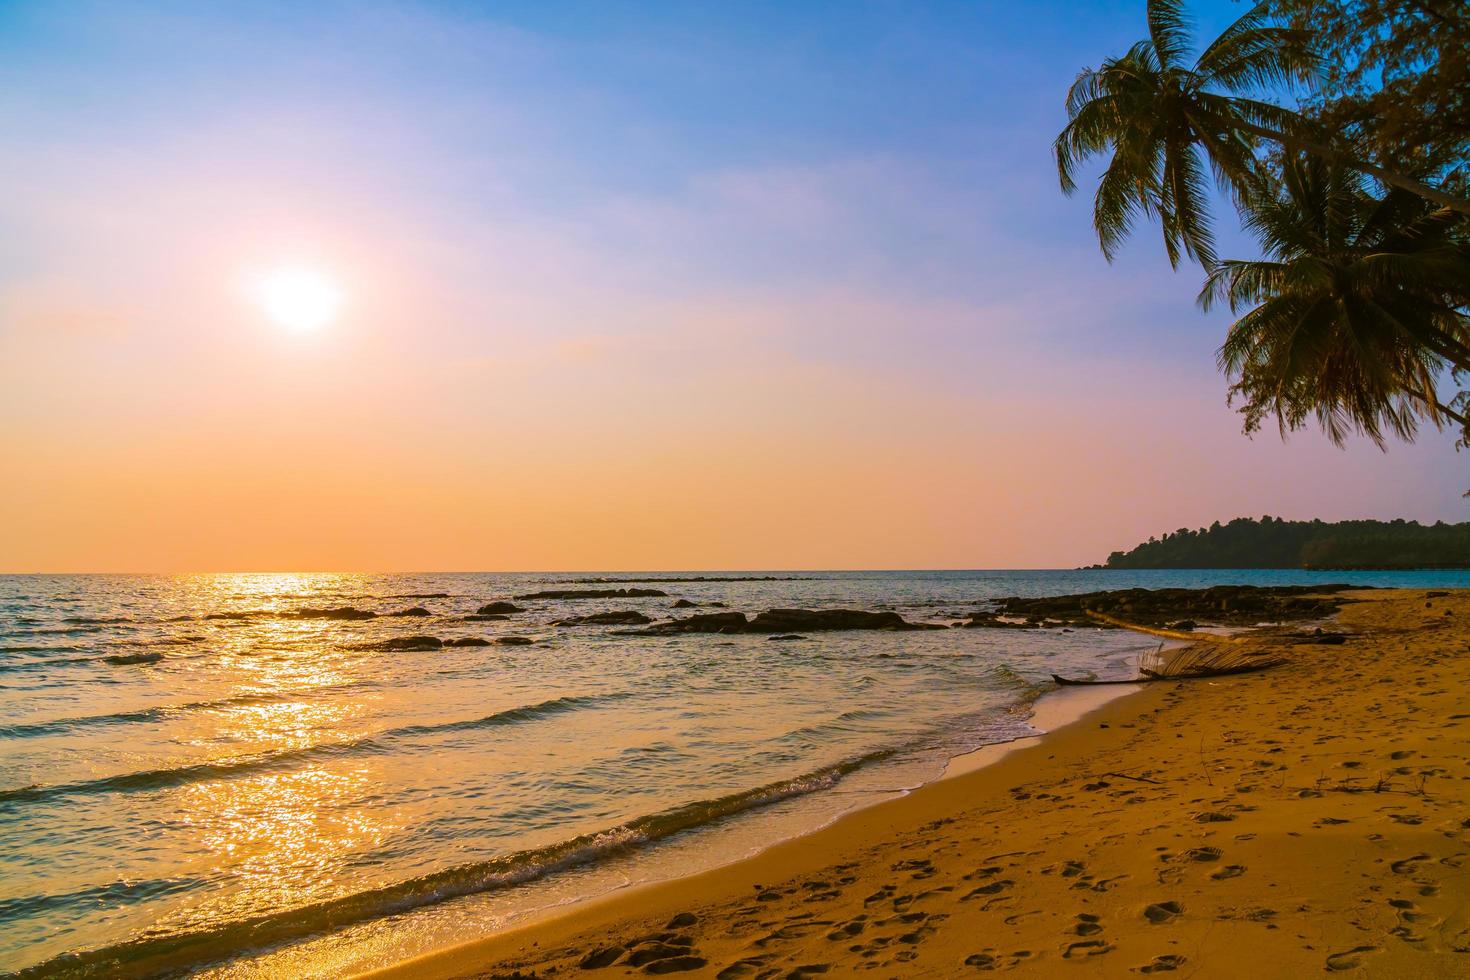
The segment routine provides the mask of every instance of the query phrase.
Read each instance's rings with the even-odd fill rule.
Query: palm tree
[[[1246,226],[1257,238],[1266,258],[1257,261],[1220,261],[1210,271],[1198,301],[1207,309],[1223,301],[1239,316],[1218,355],[1222,367],[1235,381],[1231,397],[1241,397],[1248,431],[1257,428],[1265,417],[1275,414],[1283,434],[1314,416],[1332,441],[1341,443],[1349,431],[1362,432],[1381,444],[1385,431],[1411,440],[1422,417],[1437,425],[1447,418],[1470,430],[1470,421],[1440,400],[1436,384],[1446,369],[1470,371],[1470,239],[1464,219],[1404,191],[1392,190],[1381,198],[1369,195],[1359,174],[1316,157],[1298,154],[1283,158],[1279,185],[1263,185],[1245,204]]]
[[[1136,43],[1127,53],[1080,73],[1067,95],[1068,123],[1054,143],[1061,188],[1069,194],[1076,190],[1075,171],[1081,163],[1112,148],[1113,156],[1098,186],[1093,220],[1104,253],[1110,261],[1139,216],[1159,218],[1170,263],[1176,266],[1182,253],[1209,267],[1215,258],[1208,208],[1209,177],[1240,200],[1253,195],[1264,176],[1256,151],[1260,140],[1272,141],[1290,152],[1304,151],[1370,175],[1387,186],[1400,188],[1450,209],[1470,214],[1470,202],[1414,179],[1353,158],[1311,134],[1304,119],[1288,109],[1239,93],[1287,87],[1310,80],[1317,67],[1309,33],[1270,23],[1265,3],[1256,5],[1231,25],[1188,66],[1184,62],[1191,48],[1190,32],[1179,0],[1147,0],[1148,39]]]

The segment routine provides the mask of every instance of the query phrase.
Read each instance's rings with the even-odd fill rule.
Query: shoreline
[[[825,827],[721,868],[625,889],[530,917],[510,930],[363,974],[378,980],[489,975],[547,976],[610,956],[619,962],[589,975],[800,976],[885,968],[884,976],[944,976],[1002,967],[1044,977],[1068,964],[1096,977],[1185,970],[1192,976],[1290,975],[1371,967],[1371,977],[1449,976],[1470,968],[1466,820],[1470,815],[1463,745],[1470,723],[1452,708],[1470,680],[1470,659],[1445,656],[1470,641],[1470,592],[1427,601],[1422,590],[1378,590],[1343,608],[1336,622],[1355,635],[1349,647],[1287,646],[1291,663],[1263,674],[1151,684],[1127,691],[1038,738],[983,747],[941,778],[898,798],[845,814]],[[1283,644],[1266,635],[1250,642]]]
[[[534,908],[518,915],[507,927],[493,935],[456,942],[407,957],[401,962],[347,974],[356,977],[419,976],[420,965],[552,922],[604,903],[618,903],[639,898],[646,892],[725,871],[762,858],[773,849],[795,845],[826,832],[859,814],[889,806],[940,783],[962,778],[1019,751],[1036,746],[1056,730],[1077,723],[1109,704],[1139,691],[1143,685],[1120,685],[1095,687],[1058,688],[1045,692],[1032,703],[1026,721],[1038,733],[984,745],[949,758],[932,778],[909,787],[892,790],[888,795],[859,802],[817,823],[799,829],[794,833],[761,844],[753,851],[728,855],[716,864],[683,874],[636,881],[581,897]]]
[[[405,980],[459,977],[507,954],[507,947],[537,946],[541,930],[571,933],[617,920],[626,904],[638,903],[644,908],[680,905],[690,892],[706,889],[742,895],[746,889],[729,887],[753,876],[757,882],[775,875],[758,873],[766,867],[787,869],[800,866],[793,853],[809,846],[830,847],[845,841],[851,833],[866,833],[872,828],[865,820],[860,828],[849,828],[849,822],[878,813],[876,826],[884,826],[891,818],[885,811],[920,797],[923,809],[930,807],[928,791],[945,788],[946,803],[953,793],[969,791],[972,777],[986,774],[1021,754],[1049,748],[1054,737],[1146,691],[1144,683],[1092,688],[1059,688],[1038,698],[1027,721],[1040,733],[985,745],[951,758],[937,777],[891,798],[858,805],[807,831],[772,843],[751,854],[684,876],[635,883],[580,900],[533,910],[502,932],[415,956],[398,963],[352,975],[363,980]]]

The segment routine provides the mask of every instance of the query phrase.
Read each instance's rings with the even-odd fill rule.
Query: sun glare
[[[279,325],[296,330],[306,331],[318,329],[334,321],[341,310],[343,296],[339,287],[330,277],[311,269],[291,267],[274,269],[261,277],[256,292],[257,301],[267,316]]]

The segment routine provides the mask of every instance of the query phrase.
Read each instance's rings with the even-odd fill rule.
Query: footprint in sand
[[[1183,955],[1170,954],[1158,955],[1148,964],[1135,968],[1137,973],[1146,974],[1155,974],[1175,971],[1185,963],[1186,959]]]
[[[1325,969],[1330,972],[1340,972],[1355,969],[1363,965],[1367,957],[1381,951],[1380,947],[1368,946],[1361,946],[1328,956],[1325,965]]]
[[[961,901],[983,896],[991,896],[1001,893],[1014,885],[1014,881],[1010,879],[1002,879],[982,886],[978,886],[962,897]]]
[[[1213,873],[1210,877],[1214,880],[1225,880],[1243,875],[1247,869],[1245,865],[1229,865]]]
[[[1149,922],[1156,925],[1168,923],[1178,916],[1183,913],[1183,906],[1173,900],[1149,905],[1145,908],[1143,915]]]
[[[737,961],[719,971],[716,975],[716,980],[738,980],[756,975],[773,957],[767,956],[748,957]]]
[[[981,971],[1009,970],[1014,968],[1034,954],[1028,950],[1019,950],[1009,953],[1000,953],[993,948],[986,948],[981,951],[970,955],[965,959],[964,964]]]
[[[1111,951],[1113,947],[1105,941],[1100,939],[1094,939],[1069,943],[1062,948],[1062,956],[1067,959],[1104,954]]]
[[[1428,860],[1428,855],[1424,853],[1420,853],[1410,857],[1393,862],[1390,866],[1392,872],[1396,874],[1412,874],[1416,869],[1418,864],[1423,861]]]
[[[860,915],[851,920],[842,924],[836,929],[828,933],[826,938],[832,941],[838,941],[855,937],[863,932],[866,927],[866,916]]]
[[[1099,916],[1089,913],[1080,913],[1076,915],[1077,922],[1069,932],[1079,936],[1089,936],[1097,934],[1103,930]]]
[[[1412,927],[1417,926],[1429,929],[1435,928],[1443,923],[1443,919],[1431,913],[1422,911],[1414,902],[1403,899],[1389,900],[1389,905],[1396,909],[1401,924],[1390,930],[1390,934],[1406,942],[1416,943],[1425,941],[1425,936],[1415,931]]]

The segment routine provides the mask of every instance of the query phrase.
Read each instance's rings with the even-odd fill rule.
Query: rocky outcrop
[[[493,615],[504,615],[518,613],[525,611],[522,607],[517,606],[512,602],[500,600],[483,605],[476,610],[476,615],[486,616]]]
[[[307,619],[338,620],[350,621],[376,618],[377,614],[371,611],[357,609],[350,607],[342,607],[323,609],[312,608],[308,607],[286,614],[284,618]]]
[[[898,613],[890,611],[877,612],[842,609],[818,610],[788,609],[772,609],[759,614],[749,623],[749,631],[760,633],[785,633],[835,630],[873,630],[906,631],[947,628],[937,624],[917,624],[906,621]]]
[[[559,621],[557,625],[567,626],[578,625],[644,625],[653,622],[649,617],[637,611],[629,610],[606,612],[571,618]]]
[[[413,607],[386,614],[389,617],[426,617],[431,615],[429,611],[422,607]]]
[[[652,633],[736,633],[748,631],[749,624],[744,614],[737,612],[697,614],[685,618],[657,624],[643,632]]]
[[[156,663],[164,659],[164,654],[156,652],[147,652],[143,653],[110,655],[102,658],[105,662],[116,665],[140,665]]]
[[[629,588],[614,589],[568,590],[549,590],[516,596],[517,599],[528,600],[543,599],[571,600],[601,598],[622,598],[667,597],[667,593],[657,589]]]
[[[445,647],[481,647],[491,645],[488,640],[478,637],[464,637],[443,642]]]
[[[738,612],[699,614],[651,626],[645,633],[739,633],[790,634],[800,632],[850,630],[872,630],[907,631],[946,628],[937,624],[918,624],[907,622],[896,612],[876,612],[842,609],[814,610],[792,609],[772,609],[758,614],[750,619]]]
[[[503,636],[496,638],[495,643],[502,645],[529,645],[535,642],[531,638],[522,636]]]
[[[1204,589],[1132,589],[1046,597],[1009,597],[995,600],[992,608],[972,613],[966,627],[997,628],[1075,627],[1117,628],[1112,624],[1093,617],[1094,613],[1136,624],[1189,631],[1199,624],[1239,626],[1253,626],[1261,623],[1320,619],[1331,615],[1350,600],[1338,594],[1356,586],[1336,585],[1264,587],[1241,585],[1216,586]]]
[[[433,636],[410,636],[408,637],[399,637],[364,645],[361,649],[370,649],[385,652],[396,652],[437,650],[444,646],[443,641]]]

